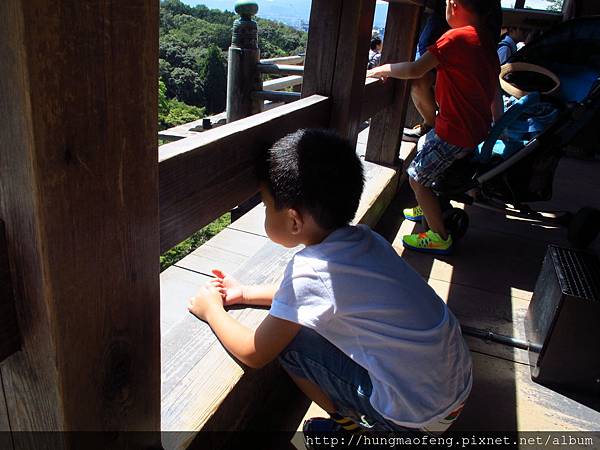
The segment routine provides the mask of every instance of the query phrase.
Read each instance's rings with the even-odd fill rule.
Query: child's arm
[[[292,340],[300,329],[302,325],[268,315],[255,331],[244,326],[224,310],[221,294],[218,288],[209,282],[208,284],[201,288],[198,294],[190,300],[188,310],[196,316],[209,324],[225,348],[240,361],[250,367],[255,368],[261,368],[278,356]]]
[[[401,79],[415,79],[420,78],[425,74],[436,67],[440,63],[436,56],[429,52],[426,52],[417,60],[413,62],[403,62],[391,64],[386,64],[367,71],[367,77],[379,78],[384,80],[389,77]]]
[[[210,283],[217,287],[222,296],[222,299],[225,306],[229,306],[237,304],[253,305],[258,306],[270,306],[274,295],[277,289],[276,285],[244,285],[231,276],[217,269],[213,269],[212,272],[216,277]]]

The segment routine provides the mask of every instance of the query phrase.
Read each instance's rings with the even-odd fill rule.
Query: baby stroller
[[[592,242],[600,230],[600,210],[584,207],[574,214],[567,212],[544,214],[531,208],[527,203],[550,200],[555,170],[566,146],[584,127],[589,126],[593,119],[600,117],[600,16],[575,19],[558,25],[518,51],[509,62],[515,67],[540,67],[539,71],[517,70],[504,76],[503,86],[513,86],[514,90],[528,93],[515,102],[493,128],[485,142],[481,144],[473,156],[456,161],[432,187],[441,201],[445,223],[454,240],[460,239],[468,229],[469,219],[465,210],[451,207],[450,200],[483,207],[555,225],[567,226],[569,240],[575,247],[585,247]]]

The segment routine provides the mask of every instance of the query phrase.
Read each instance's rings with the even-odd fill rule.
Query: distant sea
[[[264,18],[280,21],[294,27],[300,28],[303,23],[309,22],[310,11],[312,0],[258,0],[259,9],[258,16]],[[233,11],[234,10],[235,0],[182,0],[183,2],[192,6],[203,4],[210,8]],[[387,2],[378,0],[376,10],[374,21],[374,28],[380,28],[384,27],[387,14]],[[536,9],[546,9],[548,4],[548,0],[526,0],[526,6]],[[514,6],[514,0],[501,0],[504,7],[510,7]]]

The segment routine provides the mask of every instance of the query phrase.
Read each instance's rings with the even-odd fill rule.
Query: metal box
[[[553,246],[549,246],[543,264],[525,320],[525,329],[530,348],[529,353],[532,379],[540,383],[576,391],[590,393],[600,393],[600,262],[597,256],[589,252]]]

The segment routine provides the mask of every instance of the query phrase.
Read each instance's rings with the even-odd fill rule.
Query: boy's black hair
[[[329,131],[320,129],[301,129],[280,139],[269,149],[259,165],[259,178],[273,196],[276,209],[293,208],[310,214],[319,226],[326,230],[332,230],[346,225],[353,219],[358,207],[364,184],[363,166],[353,147],[348,141]]]
[[[382,40],[378,37],[373,37],[370,44],[370,49],[374,51],[377,47],[378,45],[382,44]]]

